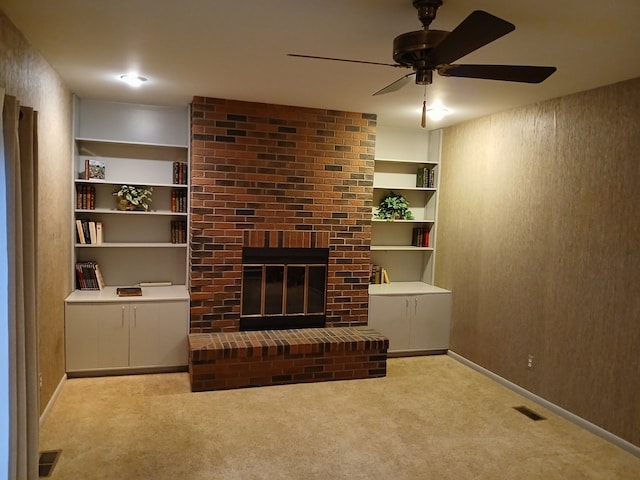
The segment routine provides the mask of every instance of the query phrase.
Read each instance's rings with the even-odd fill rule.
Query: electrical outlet
[[[41,374],[39,374],[39,387],[42,388],[43,384],[43,379]]]
[[[534,364],[534,356],[530,354],[528,355],[527,364],[527,368],[532,369]]]

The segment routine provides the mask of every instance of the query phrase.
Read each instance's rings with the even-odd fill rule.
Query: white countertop
[[[64,300],[69,303],[100,302],[133,302],[156,301],[189,300],[189,293],[185,285],[171,285],[173,286],[142,287],[142,296],[127,296],[119,297],[116,292],[116,286],[108,286],[101,290],[75,290]]]
[[[450,291],[436,286],[421,282],[392,282],[387,284],[369,284],[369,295],[395,295],[418,294],[452,293]]]

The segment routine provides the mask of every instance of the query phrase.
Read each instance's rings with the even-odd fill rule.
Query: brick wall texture
[[[365,327],[341,328],[282,330],[278,331],[199,333],[189,335],[190,356],[189,361],[189,372],[192,391],[202,391],[282,384],[381,377],[386,375],[388,339],[375,330]]]
[[[326,247],[330,248],[327,299],[327,327],[367,325],[369,257],[376,120],[376,115],[368,114],[195,97],[192,106],[191,159],[191,214],[190,233],[191,333],[238,331],[241,295],[241,255],[243,246]]]

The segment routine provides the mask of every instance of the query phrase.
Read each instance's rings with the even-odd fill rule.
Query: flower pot
[[[124,198],[118,198],[117,203],[117,209],[121,211],[143,210],[142,206],[138,206],[134,205]]]

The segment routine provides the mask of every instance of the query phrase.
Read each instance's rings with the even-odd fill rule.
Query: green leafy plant
[[[153,189],[152,187],[142,186],[122,185],[121,187],[113,192],[113,195],[118,197],[119,205],[120,208],[126,210],[131,210],[142,209],[146,211],[149,211],[149,206],[152,200]]]
[[[390,193],[384,196],[381,201],[374,218],[392,221],[393,220],[410,220],[414,219],[413,215],[409,209],[409,204],[404,196],[391,191]]]

